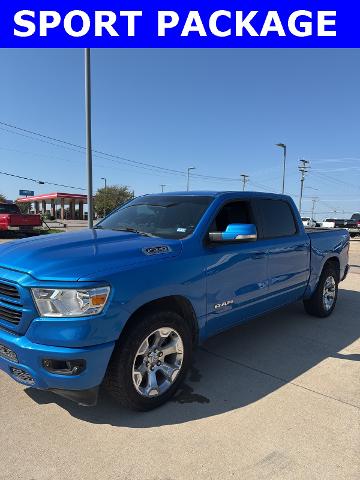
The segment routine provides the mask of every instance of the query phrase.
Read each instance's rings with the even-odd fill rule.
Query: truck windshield
[[[131,232],[151,236],[172,239],[179,239],[187,237],[193,232],[205,211],[213,199],[213,197],[205,196],[195,196],[187,195],[171,196],[150,195],[139,197],[119,208],[98,224],[96,228]]]
[[[19,208],[17,205],[13,204],[0,204],[0,214],[19,214],[20,212]]]

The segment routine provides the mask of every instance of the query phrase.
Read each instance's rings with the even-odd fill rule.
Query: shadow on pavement
[[[55,403],[78,419],[97,424],[108,424],[133,428],[147,428],[157,426],[182,423],[220,414],[249,405],[272,393],[329,357],[333,357],[339,361],[360,361],[360,354],[342,354],[338,353],[360,337],[360,292],[340,289],[337,307],[331,317],[322,320],[305,314],[301,303],[287,307],[238,327],[211,339],[196,352],[194,364],[185,383],[172,401],[154,411],[145,413],[132,412],[119,407],[104,391],[100,396],[98,406],[89,408],[80,406],[49,392],[27,389],[27,394],[39,404]]]

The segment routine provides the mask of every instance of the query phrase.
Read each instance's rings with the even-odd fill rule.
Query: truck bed
[[[305,227],[306,234],[307,233],[313,233],[324,232],[328,232],[345,230],[347,229],[337,227],[337,228],[318,227]]]

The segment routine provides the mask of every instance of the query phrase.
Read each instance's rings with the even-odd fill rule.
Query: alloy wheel
[[[324,284],[323,293],[323,301],[324,307],[327,311],[331,309],[335,301],[336,295],[336,284],[335,280],[333,276],[329,276],[326,280]]]
[[[183,342],[178,332],[172,328],[163,327],[156,330],[146,337],[138,349],[133,362],[132,375],[133,383],[138,393],[145,397],[149,398],[160,395],[166,392],[175,381],[182,367],[184,354]]]

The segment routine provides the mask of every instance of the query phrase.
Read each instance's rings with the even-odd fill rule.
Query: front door
[[[238,242],[231,243],[210,243],[206,244],[207,280],[207,332],[209,336],[226,329],[251,317],[266,311],[267,307],[268,286],[267,271],[267,254],[262,241]],[[223,205],[213,222],[210,231],[225,231],[228,225],[234,223],[253,223],[257,224],[256,217],[253,212],[250,203],[245,201],[233,201]]]

